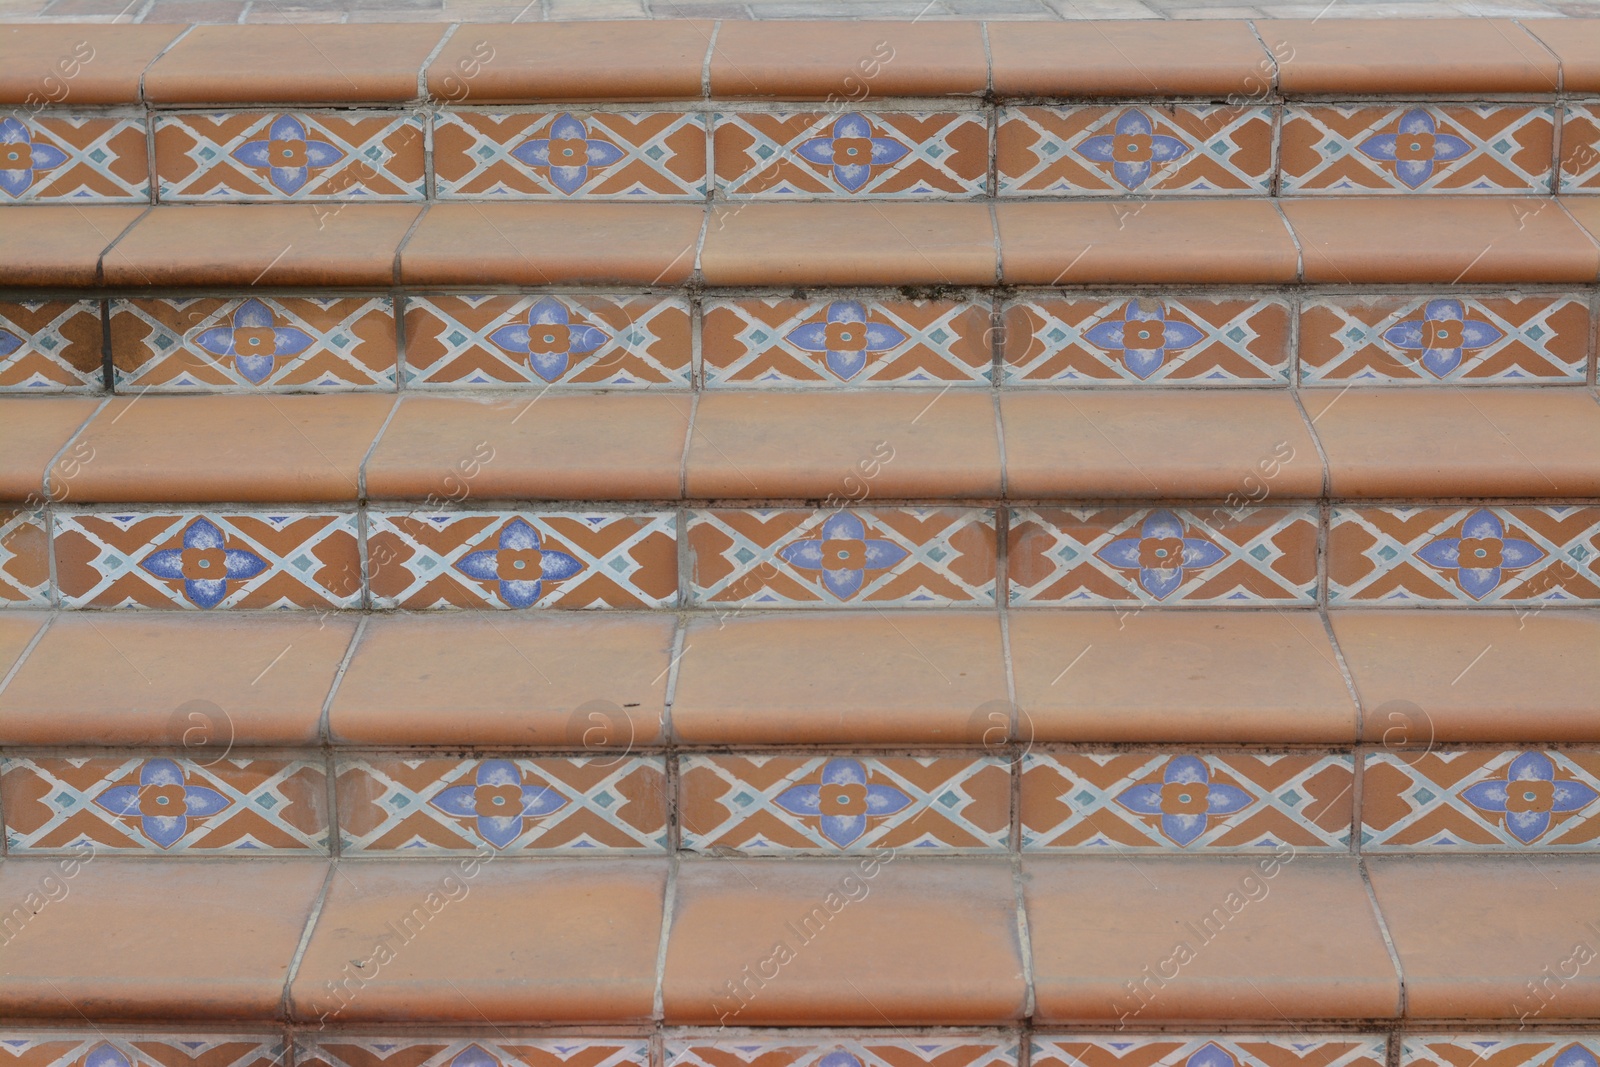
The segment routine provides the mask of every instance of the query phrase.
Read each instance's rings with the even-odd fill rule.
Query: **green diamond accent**
[[[1425,788],[1418,788],[1413,794],[1414,798],[1420,803],[1428,803],[1436,798],[1436,794]]]
[[[748,563],[755,558],[755,553],[748,548],[740,547],[734,554],[734,558],[741,563]]]
[[[1229,339],[1236,342],[1243,342],[1248,335],[1246,331],[1241,327],[1236,326],[1225,335]]]
[[[607,566],[615,572],[622,575],[628,568],[628,564],[627,560],[621,557],[616,557],[608,562]]]
[[[1304,799],[1297,791],[1291,790],[1279,795],[1280,797],[1292,807],[1300,805]]]
[[[925,555],[936,562],[941,562],[946,558],[947,554],[944,550],[936,546],[925,550]]]
[[[101,149],[98,148],[89,154],[88,158],[97,163],[103,163],[110,157]]]
[[[470,339],[467,335],[457,329],[449,335],[448,340],[454,345],[458,346],[464,344]]]
[[[643,153],[653,160],[658,161],[664,157],[666,153],[659,145],[653,145]]]
[[[1377,555],[1384,560],[1388,561],[1397,557],[1399,553],[1393,548],[1389,546],[1384,546],[1378,550]]]
[[[1264,561],[1270,557],[1271,553],[1270,549],[1263,545],[1259,545],[1250,550],[1249,555],[1253,558],[1259,561]]]
[[[929,338],[937,343],[943,344],[951,337],[943,328],[939,328],[928,334]]]
[[[258,797],[256,801],[257,805],[264,809],[269,811],[275,808],[278,804],[277,799],[269,795]]]

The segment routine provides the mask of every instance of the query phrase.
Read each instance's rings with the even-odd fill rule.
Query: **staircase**
[[[1597,1067],[1600,1030],[1600,21],[624,22],[518,25],[8,26],[0,36],[0,1067],[1478,1067]]]

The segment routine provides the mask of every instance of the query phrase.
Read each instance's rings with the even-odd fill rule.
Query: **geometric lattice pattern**
[[[43,512],[25,509],[0,509],[0,606],[35,607],[49,605],[50,561],[49,537]]]
[[[0,301],[0,392],[17,393],[99,392],[102,382],[102,327],[98,300],[25,300],[21,301]]]
[[[439,198],[519,198],[661,200],[700,200],[706,195],[706,118],[699,114],[667,111],[625,112],[518,110],[490,112],[440,112],[434,123],[433,157]]]
[[[300,1064],[323,1064],[329,1067],[521,1067],[649,1067],[651,1060],[648,1040],[634,1037],[511,1037],[496,1030],[495,1039],[473,1038],[339,1036],[320,1038],[308,1033],[296,1039],[296,1061]]]
[[[225,1035],[187,1030],[180,1035],[120,1030],[111,1033],[98,1029],[87,1031],[24,1030],[0,1028],[0,1062],[7,1067],[82,1067],[89,1063],[134,1067],[283,1067],[287,1052],[282,1037],[270,1035]]]
[[[1561,132],[1561,160],[1559,177],[1560,193],[1591,193],[1600,191],[1600,104],[1568,104]]]
[[[804,1032],[775,1036],[728,1036],[712,1041],[702,1037],[668,1038],[665,1048],[665,1067],[820,1067],[841,1064],[864,1067],[1015,1067],[1017,1060],[1016,1040],[992,1035],[951,1033],[927,1034],[908,1033],[902,1030],[895,1037]]]
[[[1209,1036],[1162,1034],[1157,1036],[1107,1035],[1034,1037],[1031,1063],[1041,1067],[1248,1067],[1383,1067],[1386,1061],[1386,1042],[1382,1036],[1366,1034],[1328,1034],[1261,1035],[1234,1033]]]
[[[0,205],[29,202],[112,203],[147,203],[149,199],[149,170],[143,114],[98,113],[0,109],[0,144],[6,146],[0,170]]]
[[[1559,1064],[1582,1064],[1600,1059],[1600,1039],[1592,1034],[1537,1033],[1525,1036],[1504,1034],[1445,1034],[1408,1036],[1402,1041],[1400,1067],[1555,1067]],[[1522,1022],[1537,1016],[1546,985],[1540,984],[1528,987],[1539,991],[1541,997],[1530,993],[1521,1003],[1511,1005],[1514,1010],[1520,1007],[1530,1009]]]

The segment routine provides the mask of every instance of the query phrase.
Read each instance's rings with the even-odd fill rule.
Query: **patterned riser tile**
[[[0,1062],[9,1067],[284,1067],[289,1051],[282,1034],[249,1034],[167,1033],[111,1031],[30,1031],[0,1027]]]
[[[1032,1036],[1032,1063],[1038,1067],[1308,1067],[1382,1067],[1386,1062],[1386,1039],[1378,1035],[1298,1033],[1291,1035],[1228,1034],[1215,1036],[1167,1034],[1157,1036],[1111,1035]]]
[[[978,1033],[945,1032],[922,1035],[900,1032],[893,1036],[820,1032],[778,1035],[729,1033],[719,1030],[702,1037],[692,1035],[668,1036],[665,1045],[665,1067],[936,1067],[1013,1067],[1018,1061],[1018,1050],[1014,1038]]]
[[[103,387],[103,344],[100,302],[92,300],[29,300],[25,301],[0,301],[0,392],[17,393],[99,392]]]
[[[149,202],[150,196],[149,166],[144,115],[51,110],[38,112],[0,110],[0,205],[41,201],[65,201],[77,203]]]
[[[1600,1039],[1593,1035],[1520,1034],[1409,1035],[1402,1039],[1400,1067],[1595,1067],[1600,1060]],[[1536,1012],[1540,1001],[1530,995],[1527,999],[1530,1012]]]
[[[0,607],[40,607],[50,604],[50,537],[43,513],[36,509],[0,509]]]
[[[496,1027],[491,1034],[464,1038],[360,1035],[319,1037],[309,1033],[298,1038],[294,1050],[296,1067],[651,1067],[649,1041],[641,1037],[510,1037]]]
[[[1558,193],[1589,193],[1600,192],[1600,103],[1571,104],[1566,109],[1561,130],[1561,154]]]

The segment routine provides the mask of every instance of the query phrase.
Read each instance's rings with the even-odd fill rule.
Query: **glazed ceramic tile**
[[[696,511],[689,518],[688,537],[692,560],[692,599],[698,604],[761,607],[823,607],[845,605],[928,607],[994,603],[996,552],[995,512],[987,509],[860,508],[846,511],[756,509]]]
[[[1313,604],[1317,590],[1317,522],[1315,509],[1283,507],[1243,508],[1147,509],[1122,507],[1019,509],[1011,513],[1008,545],[1010,602],[1014,604],[1102,604],[1128,602],[1218,605]]]
[[[196,609],[229,608],[352,608],[360,606],[362,586],[356,515],[346,513],[262,510],[246,512],[143,512],[123,511],[57,512],[54,541],[57,575],[63,607],[132,607]]]
[[[1323,297],[1304,300],[1300,314],[1299,343],[1301,384],[1453,381],[1504,384],[1551,381],[1581,383],[1586,380],[1590,329],[1587,301],[1579,297],[1554,295],[1490,297],[1459,297],[1442,294],[1434,297]]]
[[[981,196],[986,188],[989,161],[987,121],[980,112],[825,112],[726,112],[716,116],[714,147],[719,191],[728,198],[952,197]]]
[[[1018,1053],[1014,1040],[989,1034],[963,1034],[956,1031],[922,1035],[901,1032],[892,1037],[860,1034],[832,1034],[826,1031],[710,1038],[689,1036],[668,1038],[665,1047],[665,1067],[936,1067],[1015,1067]]]
[[[1379,1067],[1386,1063],[1386,1040],[1380,1035],[1354,1034],[1322,1035],[1298,1032],[1291,1035],[1259,1035],[1235,1033],[1217,1036],[1170,1034],[1135,1036],[1130,1034],[1034,1037],[1031,1063],[1039,1067],[1193,1067]]]
[[[295,1062],[326,1067],[650,1067],[649,1041],[641,1037],[510,1037],[496,1030],[495,1039],[475,1038],[333,1036],[321,1037],[306,1032],[297,1042]]]
[[[1427,750],[1374,752],[1365,756],[1362,807],[1362,849],[1371,850],[1430,848],[1453,849],[1577,849],[1600,852],[1600,751]]]
[[[755,853],[806,851],[832,852],[894,847],[922,850],[1005,850],[1009,840],[1011,778],[1007,761],[993,756],[893,756],[688,755],[680,758],[679,824],[684,849],[734,848]]]
[[[48,604],[50,591],[49,542],[45,518],[42,512],[28,509],[0,509],[0,608],[11,607],[43,606]]]
[[[1223,299],[1141,297],[1136,299],[1072,298],[1041,295],[1008,303],[1002,316],[1005,385],[1041,385],[1149,382],[1212,384],[1286,384],[1289,374],[1289,309],[1286,301],[1266,296]]]
[[[272,1034],[236,1035],[213,1034],[186,1029],[181,1033],[106,1032],[97,1028],[83,1031],[0,1029],[0,1054],[9,1067],[283,1067],[287,1053],[281,1036]]]
[[[91,112],[77,113],[53,110],[0,111],[0,202],[65,201],[80,203],[113,202],[149,202],[149,176],[144,117]]]
[[[678,297],[618,296],[408,295],[404,315],[406,334],[406,381],[408,388],[502,387],[508,384],[602,386],[609,388],[689,387],[692,367],[691,317],[688,302]]]
[[[666,847],[666,772],[663,758],[650,756],[506,758],[407,758],[396,755],[343,760],[339,763],[338,799],[343,852],[421,852],[477,849],[487,844],[504,851],[610,850],[661,851]]]
[[[35,393],[58,392],[98,392],[102,387],[102,326],[99,301],[86,300],[27,300],[19,301],[0,301],[0,392]]]
[[[1284,843],[1303,849],[1345,851],[1348,847],[1353,809],[1353,757],[1344,755],[1227,753],[1158,754],[1140,753],[1100,754],[1052,753],[1036,750],[1024,756],[1021,789],[1021,829],[1024,850],[1066,849],[1115,852],[1126,849],[1271,850]]]
[[[249,111],[214,113],[171,113],[158,116],[154,141],[161,201],[208,200],[420,200],[425,197],[425,137],[422,116],[410,112],[354,111],[274,112]]]
[[[244,852],[248,854],[328,850],[326,776],[322,760],[260,758],[231,754],[211,761],[122,755],[87,757],[12,757],[4,760],[0,786],[0,808],[5,815],[8,848],[12,854],[86,847],[114,852]]]
[[[284,296],[264,298],[142,298],[111,301],[111,345],[118,389],[161,392],[212,391],[231,387],[244,390],[391,390],[395,387],[396,329],[391,297],[338,297]]]
[[[1043,107],[1004,108],[1000,113],[996,145],[996,164],[1001,195],[1044,194],[1078,195],[1264,194],[1271,188],[1273,117],[1269,107],[1166,105]]]
[[[1567,105],[1561,131],[1561,151],[1559,184],[1561,193],[1591,193],[1600,191],[1600,103]]]
[[[1600,1040],[1593,1035],[1546,1033],[1492,1034],[1417,1034],[1402,1039],[1400,1067],[1594,1067],[1600,1060]],[[1513,1012],[1525,1007],[1530,1015],[1536,1015],[1544,996],[1530,992],[1520,1003],[1511,1004]],[[1547,988],[1548,978],[1538,985],[1539,975],[1526,988],[1542,991]]]
[[[439,198],[582,198],[699,200],[706,192],[706,129],[703,115],[666,111],[608,112],[576,111],[440,112],[434,123],[434,164]]]
[[[1529,105],[1446,105],[1392,104],[1375,106],[1343,105],[1289,106],[1281,132],[1281,190],[1284,195],[1430,191],[1456,193],[1542,193],[1550,190],[1553,144],[1553,108]]]
[[[989,303],[932,300],[811,300],[755,297],[706,301],[702,339],[706,385],[839,387],[843,385],[933,385],[947,383],[987,386],[990,379],[992,325]]]
[[[1538,506],[1333,508],[1329,536],[1329,603],[1511,603],[1600,601],[1600,506]]]
[[[389,512],[369,514],[368,561],[374,607],[414,610],[436,608],[631,608],[676,606],[678,578],[675,517],[671,513],[459,512]]]

